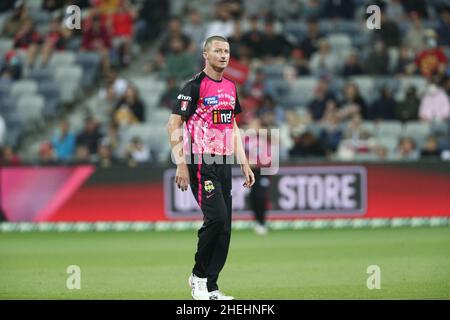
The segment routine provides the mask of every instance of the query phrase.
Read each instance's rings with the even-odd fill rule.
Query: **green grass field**
[[[361,229],[273,231],[266,237],[260,237],[249,231],[233,231],[231,247],[228,261],[218,281],[222,291],[242,299],[450,299],[450,228],[405,228],[401,229]],[[19,233],[0,233],[0,299],[190,299],[187,278],[192,267],[196,238],[195,231],[179,231],[155,232],[151,232],[45,233],[41,232]],[[81,290],[67,290],[66,285],[67,275],[66,268],[70,265],[78,265],[81,269]],[[366,272],[368,265],[378,265],[381,269],[381,290],[369,290],[365,283],[369,276]]]

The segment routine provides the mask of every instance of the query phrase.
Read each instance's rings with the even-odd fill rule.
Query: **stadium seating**
[[[65,84],[61,86],[61,96],[63,102],[70,102],[74,100],[76,95],[81,87],[81,82],[83,71],[81,67],[76,65],[70,66],[61,66],[55,71],[54,75],[55,79],[59,84]]]
[[[35,95],[23,95],[18,99],[17,108],[21,118],[26,124],[42,124],[43,118],[43,112],[45,101],[45,99],[41,96],[37,94]]]
[[[29,95],[33,94],[37,92],[37,85],[36,81],[29,79],[27,80],[19,80],[13,83],[11,90],[11,95],[16,98],[18,98],[25,95]]]

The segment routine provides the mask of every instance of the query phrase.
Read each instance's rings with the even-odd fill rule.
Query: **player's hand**
[[[189,175],[188,168],[186,164],[179,164],[176,169],[175,182],[180,190],[185,192],[188,188],[190,182],[189,179]]]
[[[244,187],[249,188],[255,183],[255,179],[254,174],[248,164],[246,164],[242,166],[242,171],[244,175],[245,179],[245,181],[243,185]]]

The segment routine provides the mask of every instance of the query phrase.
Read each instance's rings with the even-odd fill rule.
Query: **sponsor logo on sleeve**
[[[189,101],[182,101],[181,104],[181,111],[186,111],[189,103]]]
[[[179,94],[177,98],[178,100],[191,101],[192,101],[192,97],[183,95],[184,94]]]

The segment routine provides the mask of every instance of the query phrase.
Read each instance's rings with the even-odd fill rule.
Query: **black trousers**
[[[207,284],[208,291],[218,290],[217,279],[225,263],[228,253],[231,234],[231,212],[232,202],[231,191],[232,187],[231,170],[231,164],[220,164],[216,163],[210,164],[197,160],[198,164],[189,164],[190,183],[191,189],[204,215],[203,224],[198,233],[198,241],[193,272],[196,276],[208,279]]]
[[[266,206],[268,197],[269,187],[270,182],[269,177],[261,176],[261,172],[260,168],[252,168],[255,176],[255,182],[250,191],[249,198],[252,209],[253,210],[255,219],[259,224],[264,225],[266,221],[266,210],[267,210]]]

